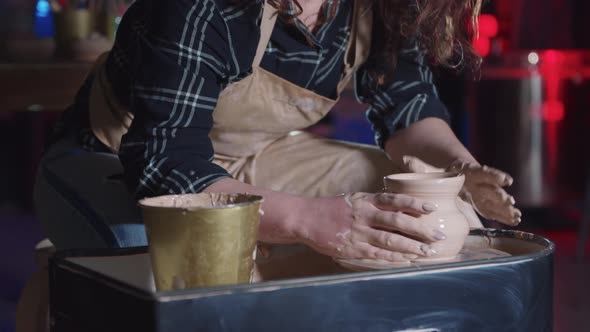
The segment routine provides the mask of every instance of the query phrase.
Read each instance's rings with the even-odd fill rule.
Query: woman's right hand
[[[351,193],[337,198],[322,198],[312,200],[310,212],[311,218],[307,218],[306,222],[302,224],[298,233],[299,241],[309,246],[320,253],[334,257],[348,259],[376,259],[396,262],[431,256],[436,253],[428,244],[447,238],[440,230],[427,227],[424,223],[419,222],[416,217],[433,212],[436,208],[432,203],[402,194],[382,193]]]
[[[206,192],[250,193],[264,196],[263,211],[259,232],[259,240],[266,243],[279,244],[304,243],[318,252],[333,257],[349,259],[377,259],[391,261],[405,261],[434,254],[428,243],[444,239],[445,235],[438,230],[427,227],[417,220],[416,216],[428,214],[437,208],[431,203],[402,194],[380,193],[353,193],[333,198],[312,198],[297,196],[255,187],[231,178],[224,178],[207,187]]]

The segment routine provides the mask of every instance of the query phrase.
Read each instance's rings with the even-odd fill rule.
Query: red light
[[[478,22],[478,34],[473,41],[473,46],[478,54],[482,57],[485,57],[489,55],[491,51],[491,39],[497,35],[499,31],[499,25],[497,20],[495,16],[487,14],[479,15]]]
[[[557,100],[549,100],[543,103],[543,119],[548,122],[558,122],[564,119],[564,106],[562,102]]]
[[[498,34],[499,30],[499,25],[497,20],[495,16],[487,14],[484,14],[479,16],[479,30],[480,38],[485,37],[489,38],[494,37]]]
[[[485,37],[481,37],[477,39],[474,39],[473,44],[474,47],[478,54],[482,57],[486,57],[490,53],[491,49],[491,43],[489,38]]]
[[[553,66],[558,65],[558,64],[562,59],[562,55],[559,51],[553,50],[548,50],[544,52],[543,51],[542,55],[545,61]]]
[[[543,105],[543,120],[550,122],[558,122],[564,119],[564,105],[561,100],[560,85],[562,74],[561,72],[564,58],[563,53],[555,50],[548,50],[542,53],[541,62],[541,73],[545,82],[545,90],[546,100]]]

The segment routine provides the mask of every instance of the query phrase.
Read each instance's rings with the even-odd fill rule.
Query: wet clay
[[[427,257],[421,257],[414,261],[436,261],[452,259],[459,253],[469,232],[469,223],[457,205],[458,195],[465,181],[464,175],[458,173],[442,172],[435,172],[431,173],[405,173],[389,175],[384,178],[385,192],[404,194],[421,199],[435,206],[436,210],[429,214],[418,216],[416,222],[425,223],[428,228],[438,230],[445,234],[446,239],[434,242],[427,242],[435,253]]]
[[[148,207],[185,209],[188,211],[204,208],[226,208],[231,207],[261,199],[261,197],[244,194],[211,193],[201,193],[199,194],[167,195],[144,199],[139,203],[143,206]]]

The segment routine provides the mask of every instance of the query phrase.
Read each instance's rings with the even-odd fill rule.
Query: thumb
[[[406,155],[402,157],[404,167],[408,172],[419,173],[423,173],[440,172],[445,170],[437,168],[429,164],[414,156]]]

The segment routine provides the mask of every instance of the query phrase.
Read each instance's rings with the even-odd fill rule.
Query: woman
[[[511,183],[509,175],[487,167],[481,167],[449,129],[447,112],[438,98],[427,63],[448,64],[472,59],[465,20],[478,14],[480,1],[462,0],[296,0],[240,1],[236,0],[182,0],[170,1],[138,0],[124,16],[112,51],[100,60],[56,130],[55,141],[42,163],[36,194],[39,214],[57,248],[145,245],[145,235],[132,199],[165,194],[196,192],[246,192],[265,196],[259,239],[271,243],[303,243],[325,255],[343,258],[374,258],[395,261],[434,254],[428,243],[446,238],[444,233],[417,223],[414,216],[435,211],[431,203],[403,195],[380,194],[382,176],[408,168],[403,156],[412,155],[420,159],[405,159],[415,165],[421,159],[437,167],[461,169],[468,176],[464,192],[484,216],[512,225],[520,222],[520,213],[502,187]],[[353,81],[359,99],[369,104],[368,117],[374,128],[379,148],[321,139],[300,131],[320,120],[335,103],[340,92]],[[122,180],[133,195],[126,194]]]

